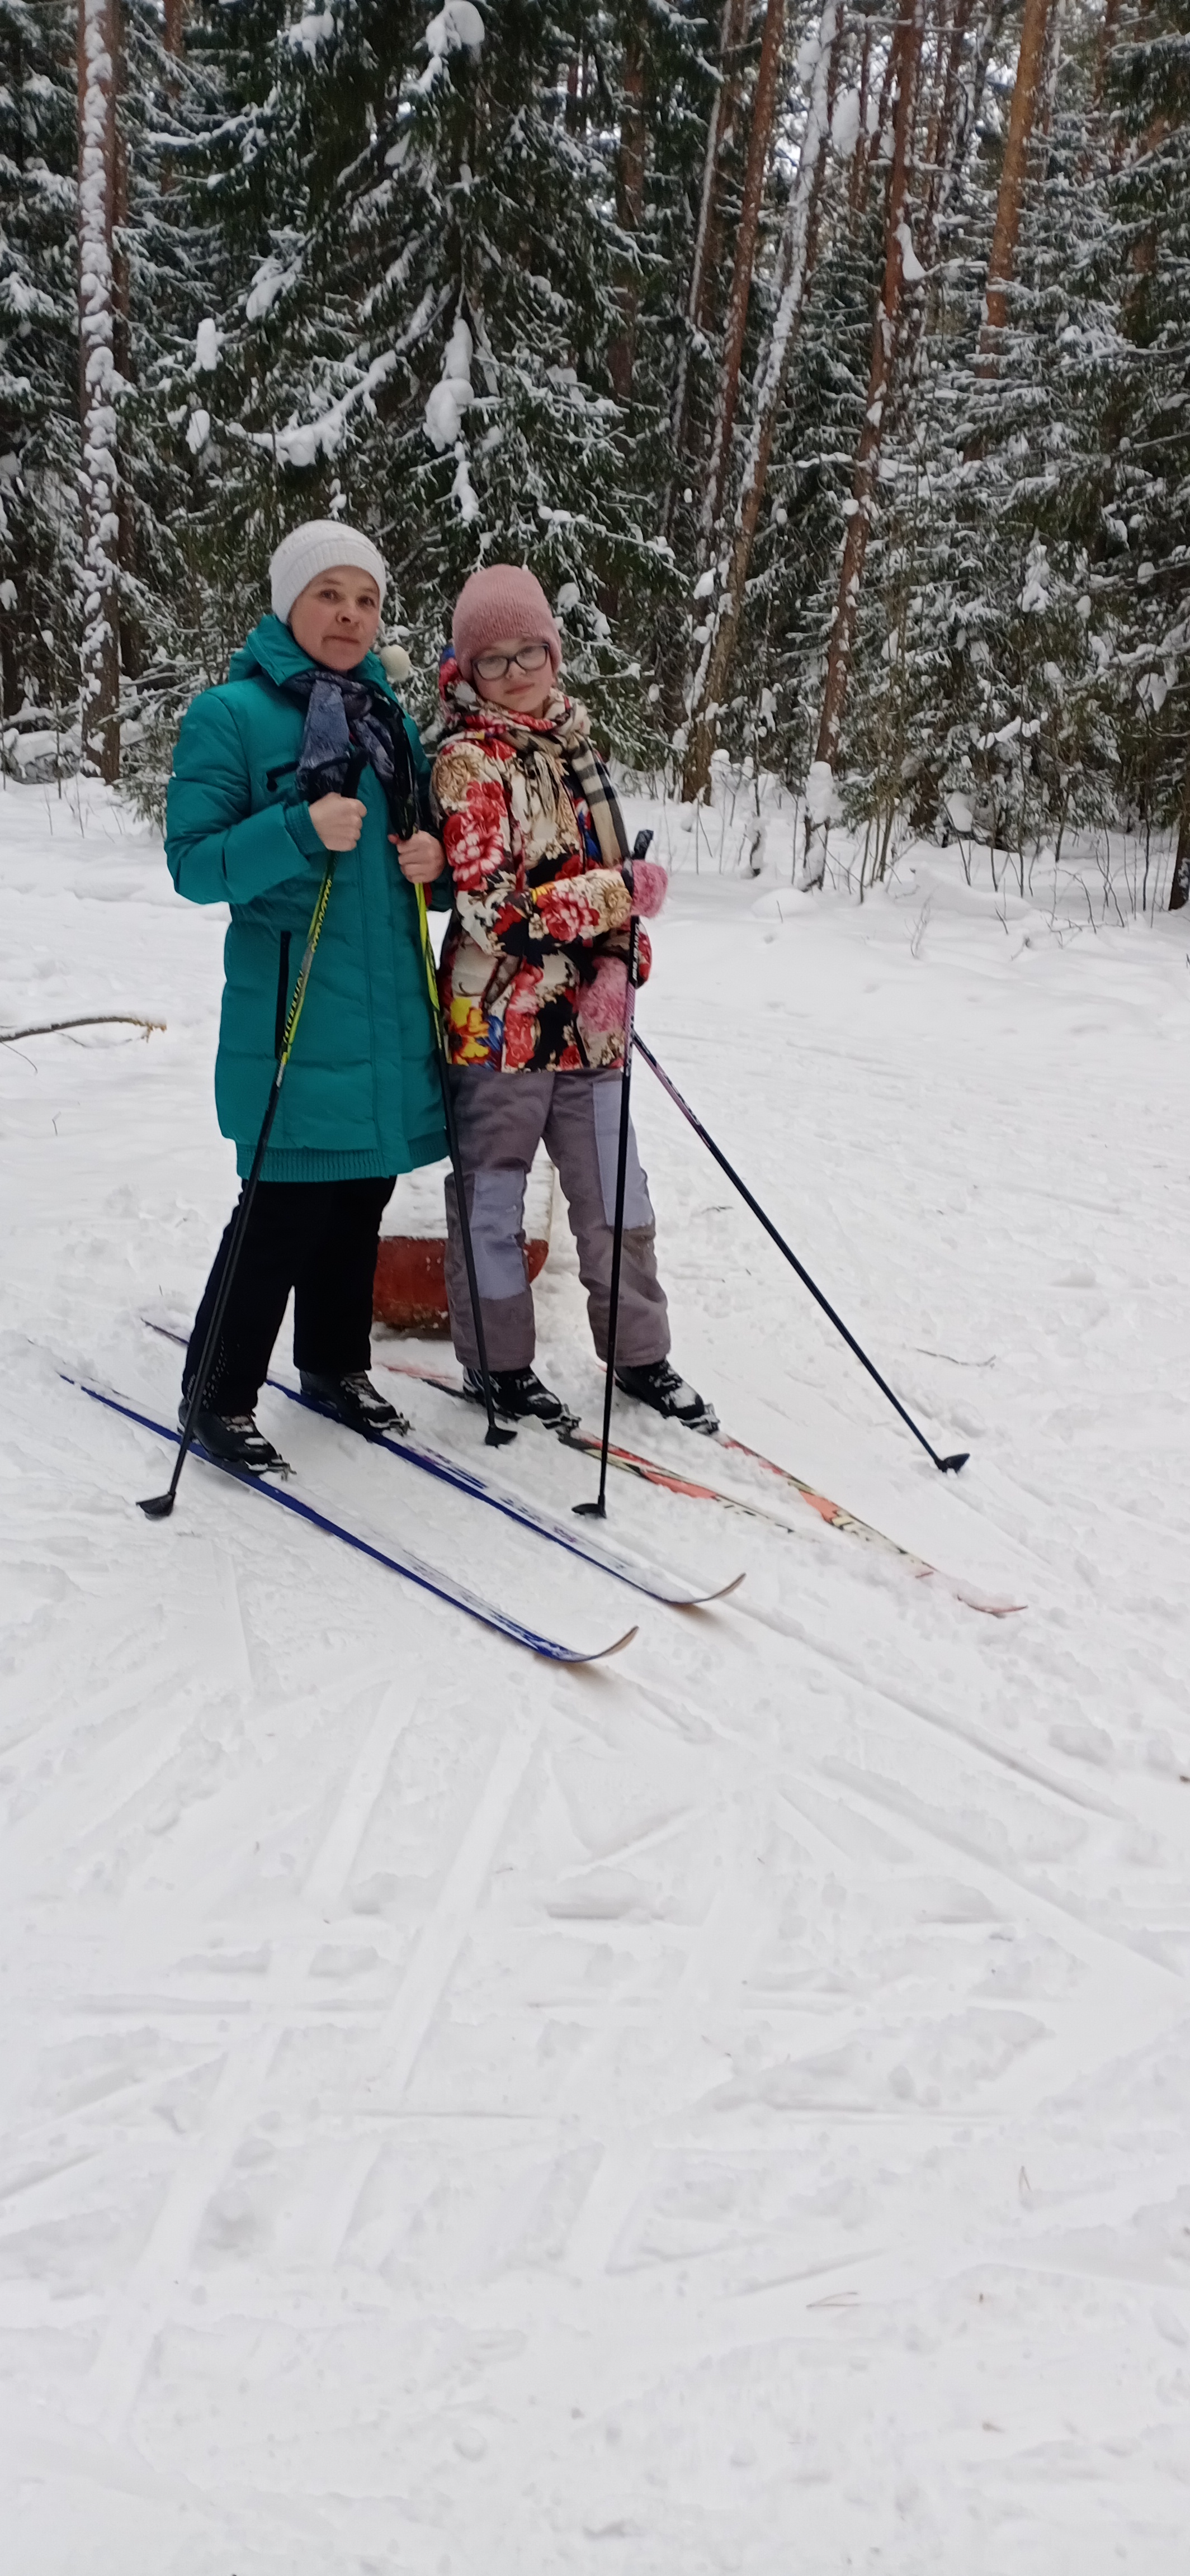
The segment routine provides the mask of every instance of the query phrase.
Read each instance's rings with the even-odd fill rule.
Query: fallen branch
[[[147,1040],[152,1031],[165,1031],[166,1024],[135,1015],[119,1014],[99,1014],[34,1025],[0,1033],[0,1045],[42,1034],[54,1033],[79,1027],[106,1024],[130,1025],[142,1029]]]

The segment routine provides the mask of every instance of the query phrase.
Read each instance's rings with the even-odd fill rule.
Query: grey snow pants
[[[557,1168],[577,1249],[596,1352],[606,1357],[621,1084],[619,1070],[592,1072],[519,1071],[507,1074],[487,1067],[455,1067],[451,1075],[489,1365],[496,1372],[529,1365],[535,1348],[533,1301],[525,1262],[523,1212],[527,1175],[541,1141]],[[630,1131],[616,1359],[623,1365],[644,1366],[667,1355],[670,1341],[666,1300],[657,1275],[654,1247],[654,1217],[634,1138]],[[474,1367],[478,1361],[452,1175],[446,1181],[447,1242],[446,1273],[453,1345],[460,1362]]]

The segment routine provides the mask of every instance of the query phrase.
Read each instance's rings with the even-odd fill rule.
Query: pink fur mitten
[[[627,971],[624,959],[609,955],[599,961],[594,977],[581,994],[578,1015],[584,1028],[595,1034],[608,1034],[624,1029],[627,994]]]
[[[633,910],[644,919],[654,918],[660,911],[665,901],[668,887],[668,877],[666,869],[656,862],[642,859],[633,862]]]

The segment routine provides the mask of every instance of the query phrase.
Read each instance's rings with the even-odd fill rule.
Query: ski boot
[[[674,1419],[690,1429],[712,1437],[719,1429],[718,1417],[709,1402],[679,1376],[666,1358],[647,1365],[616,1367],[616,1384],[623,1393],[648,1405],[664,1417]]]
[[[369,1439],[387,1433],[399,1435],[408,1434],[410,1423],[372,1384],[366,1373],[359,1371],[341,1375],[301,1370],[299,1374],[303,1397],[320,1411]]]
[[[515,1370],[492,1371],[491,1379],[494,1408],[501,1417],[514,1420],[533,1418],[556,1430],[576,1427],[578,1418],[555,1393],[544,1385],[530,1366]],[[482,1377],[478,1368],[464,1367],[464,1391],[469,1398],[481,1404],[486,1402]]]
[[[253,1477],[277,1472],[286,1477],[292,1472],[288,1463],[259,1427],[252,1413],[222,1414],[204,1407],[196,1415],[193,1435],[196,1442],[216,1462]],[[179,1428],[185,1420],[186,1401],[185,1396],[179,1410]]]

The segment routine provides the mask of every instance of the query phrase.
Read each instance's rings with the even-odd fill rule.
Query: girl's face
[[[514,714],[533,717],[543,714],[555,690],[555,675],[549,651],[542,638],[527,636],[516,636],[498,641],[475,657],[472,667],[473,684],[479,697]]]
[[[350,671],[362,660],[375,641],[381,617],[381,598],[375,579],[358,568],[343,565],[319,575],[304,588],[291,608],[289,621],[296,643],[314,659],[338,673]]]

